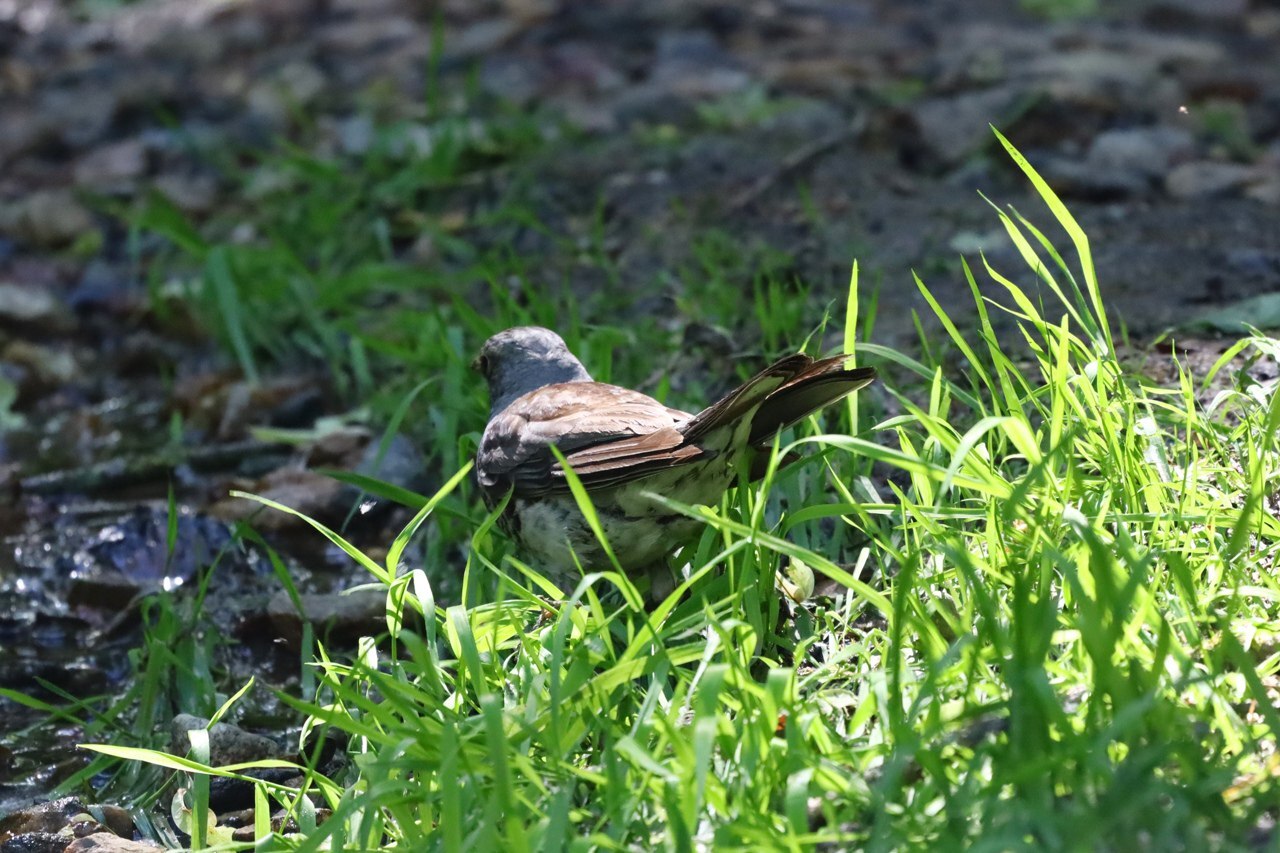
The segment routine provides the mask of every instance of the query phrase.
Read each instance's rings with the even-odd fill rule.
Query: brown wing
[[[669,427],[644,436],[609,441],[566,455],[566,461],[586,487],[603,488],[628,482],[655,471],[694,461],[704,456],[705,452],[702,448],[688,443],[687,438],[677,429]],[[555,464],[552,471],[553,477],[563,478],[561,466]]]
[[[566,455],[566,460],[586,486],[598,488],[621,484],[660,470],[691,462],[716,452],[705,449],[703,440],[714,430],[732,426],[747,417],[755,418],[777,393],[786,389],[802,376],[813,375],[814,360],[803,354],[795,354],[775,362],[698,414],[682,418],[681,422],[648,434],[602,442]],[[831,368],[830,362],[844,362],[843,358],[822,362],[824,374]],[[560,476],[558,466],[553,466],[552,477]],[[728,448],[729,453],[745,450],[745,446],[740,448]],[[790,405],[785,405],[778,411],[790,411]]]
[[[605,383],[575,383],[546,386],[519,398],[488,423],[477,456],[477,476],[486,495],[495,500],[512,487],[516,496],[529,497],[568,489],[562,470],[550,449],[553,444],[562,452],[585,485],[594,487],[627,480],[664,465],[676,464],[689,458],[689,452],[681,449],[685,437],[674,428],[691,416],[663,405],[649,396]]]

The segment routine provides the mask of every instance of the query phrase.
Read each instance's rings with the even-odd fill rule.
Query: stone
[[[1059,51],[1036,57],[1025,66],[1025,71],[1042,82],[1048,94],[1057,101],[1106,112],[1115,112],[1125,107],[1136,106],[1137,102],[1149,97],[1153,86],[1159,77],[1159,64],[1154,58],[1140,54],[1133,55],[1117,50],[1097,47],[1069,51]]]
[[[74,169],[75,182],[79,185],[105,192],[127,192],[135,188],[138,179],[146,173],[148,167],[146,147],[142,139],[134,137],[95,148],[80,158]]]
[[[188,731],[209,728],[209,764],[214,767],[281,757],[284,753],[276,742],[268,737],[248,732],[232,724],[220,722],[210,728],[208,719],[188,714],[181,714],[174,717],[170,725],[170,751],[176,755],[187,755],[191,749],[191,742],[188,735]]]
[[[89,261],[85,266],[78,280],[66,297],[67,306],[79,317],[97,320],[109,314],[119,317],[136,317],[146,309],[144,302],[146,295],[141,288],[130,283],[131,272],[123,266],[111,263],[100,256]]]
[[[544,92],[550,82],[543,64],[537,58],[512,54],[499,54],[482,59],[479,71],[479,83],[485,92],[518,105],[526,105]]]
[[[53,135],[49,123],[45,117],[33,109],[11,106],[0,113],[0,164],[5,164],[36,149]]]
[[[96,144],[106,133],[121,108],[121,92],[108,82],[88,82],[73,86],[48,89],[39,99],[39,109],[50,130],[66,145],[73,149],[79,149]]]
[[[27,378],[21,389],[23,396],[39,396],[70,383],[80,375],[80,367],[71,352],[31,341],[20,339],[11,341],[0,350],[0,361],[17,365],[26,372]]]
[[[745,90],[753,82],[750,74],[742,68],[738,60],[722,48],[711,33],[701,30],[665,32],[658,37],[654,63],[649,76],[650,83],[660,86],[672,93],[685,98],[703,98],[721,96]]]
[[[1164,126],[1106,130],[1097,135],[1091,143],[1087,158],[1088,164],[1105,169],[1114,169],[1153,178],[1164,175],[1175,162],[1188,159],[1195,153],[1195,138],[1189,131],[1179,128]]]
[[[1029,95],[1029,91],[1019,84],[1006,84],[987,89],[950,96],[927,99],[909,107],[904,116],[906,125],[914,136],[912,142],[926,161],[947,166],[957,165],[993,140],[989,124],[999,126],[1014,116]]]
[[[1246,20],[1246,29],[1251,37],[1259,39],[1273,38],[1280,35],[1280,8],[1272,9],[1263,9],[1259,8],[1252,10]]]
[[[483,19],[464,27],[452,37],[445,41],[445,59],[449,61],[461,61],[483,56],[491,56],[498,52],[503,46],[520,32],[522,26],[520,22],[504,15],[499,17]]]
[[[157,177],[153,183],[155,190],[165,197],[181,211],[192,214],[204,214],[209,212],[217,201],[218,187],[216,179],[208,175],[199,175],[189,176],[170,173]]]
[[[1139,172],[1112,167],[1102,167],[1089,162],[1057,158],[1046,164],[1041,172],[1057,192],[1065,197],[1080,198],[1095,201],[1105,201],[1140,194],[1150,189],[1151,181]]]
[[[384,445],[380,436],[367,444],[355,469],[357,473],[409,489],[422,489],[425,484],[424,473],[427,469],[427,464],[416,442],[404,435],[397,433]]]
[[[1272,178],[1249,186],[1244,193],[1247,197],[1262,203],[1274,206],[1280,206],[1280,178]]]
[[[286,466],[276,469],[265,476],[246,485],[245,490],[289,507],[311,518],[327,523],[339,523],[342,514],[335,515],[335,507],[343,506],[344,484],[318,473]],[[261,504],[246,499],[229,497],[212,504],[209,511],[215,517],[228,521],[244,521],[252,517],[254,528],[262,532],[277,532],[307,528],[306,523],[293,514],[263,509]]]
[[[7,839],[0,842],[0,853],[62,853],[66,850],[69,837],[60,833],[40,832],[30,832],[11,836]]]
[[[267,605],[267,613],[277,633],[293,650],[300,650],[304,625],[311,625],[316,638],[328,644],[347,646],[353,645],[359,637],[376,635],[386,630],[386,591],[380,588],[355,590],[348,593],[304,594],[299,596],[301,613],[286,592],[275,594]]]
[[[76,839],[64,848],[64,853],[87,853],[91,851],[95,853],[152,853],[164,849],[159,846],[148,842],[134,841],[109,833],[98,832],[91,835]]]
[[[583,41],[570,41],[551,47],[549,60],[558,87],[571,86],[593,93],[600,93],[618,90],[627,83],[627,76],[612,64],[600,45],[596,45]]]
[[[360,56],[378,52],[388,52],[403,42],[416,41],[429,44],[430,40],[421,26],[409,17],[398,15],[383,16],[369,15],[357,15],[345,20],[339,20],[318,29],[315,34],[316,45],[327,54],[349,56]]]
[[[1095,136],[1083,161],[1058,158],[1047,163],[1044,173],[1055,189],[1064,194],[1096,201],[1104,201],[1148,192],[1164,178],[1175,163],[1188,159],[1195,154],[1195,138],[1181,128],[1154,126],[1106,130]]]
[[[287,123],[292,110],[312,104],[325,90],[327,83],[324,73],[312,63],[294,61],[282,67],[274,74],[251,87],[246,98],[251,111],[271,124],[280,125]]]
[[[26,286],[10,282],[0,282],[0,326],[10,326],[22,331],[52,332],[69,330],[73,324],[66,305],[48,288]]]
[[[372,120],[369,116],[361,114],[346,117],[337,123],[335,131],[339,147],[343,153],[350,155],[361,156],[365,154],[373,147],[377,134]]]
[[[109,570],[90,575],[78,573],[71,582],[66,595],[66,604],[74,610],[81,608],[109,611],[117,613],[124,611],[143,593],[144,585],[135,580],[127,577],[121,572]]]
[[[71,191],[63,189],[53,189],[33,192],[16,206],[12,227],[17,236],[39,248],[61,248],[70,244],[95,227],[90,212],[75,197]]]
[[[73,832],[85,826],[89,831],[108,830],[107,835],[130,835],[133,831],[133,822],[126,811],[116,806],[104,805],[96,807],[104,823],[100,823],[89,814],[89,806],[76,797],[65,797],[60,799],[37,804],[10,814],[0,820],[0,850],[44,850],[45,836],[60,839],[59,846],[47,848],[60,851],[65,848]]]
[[[1201,160],[1184,163],[1174,168],[1165,179],[1165,191],[1172,197],[1182,199],[1193,199],[1224,195],[1241,188],[1255,181],[1259,176],[1257,168],[1244,164]]]

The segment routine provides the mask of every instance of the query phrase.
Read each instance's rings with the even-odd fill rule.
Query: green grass
[[[378,563],[327,530],[388,592],[388,632],[348,659],[319,651],[313,689],[285,698],[305,719],[308,744],[327,731],[344,736],[350,763],[333,779],[309,768],[307,791],[334,816],[297,837],[258,835],[270,849],[882,849],[1255,849],[1276,844],[1277,762],[1280,581],[1273,570],[1280,533],[1275,517],[1280,398],[1239,369],[1243,362],[1280,355],[1280,341],[1254,334],[1228,350],[1208,377],[1180,372],[1177,387],[1158,387],[1119,361],[1084,232],[1034,171],[1006,142],[1072,245],[1063,255],[1016,211],[996,211],[1028,265],[1023,272],[965,269],[978,313],[976,328],[962,333],[919,282],[946,335],[920,359],[859,341],[871,324],[853,281],[843,322],[847,345],[887,377],[827,421],[800,427],[780,449],[809,452],[805,462],[739,488],[718,507],[676,507],[708,521],[705,534],[684,552],[688,579],[664,601],[646,610],[628,580],[604,566],[563,590],[506,552],[488,517],[439,517],[467,487],[461,475],[447,483]],[[440,522],[449,535],[469,535],[461,597],[438,598],[432,583],[458,569],[445,548],[430,549],[424,565],[399,563],[409,538]],[[429,333],[460,360],[464,345],[511,318],[446,307]],[[648,333],[570,324],[568,332],[591,367],[635,377],[634,365],[608,364],[604,342]],[[434,416],[459,475],[470,447],[460,421]],[[312,818],[299,792],[259,783],[259,795]],[[1011,313],[1023,337],[1016,347],[995,339],[991,312]],[[215,771],[148,752],[109,750],[194,775]],[[432,385],[439,396],[466,395],[473,381],[451,368]],[[775,588],[779,566],[796,599]]]
[[[1095,0],[1020,0],[1020,6],[1029,13],[1052,20],[1068,20],[1095,16],[1099,11],[1099,3]]]

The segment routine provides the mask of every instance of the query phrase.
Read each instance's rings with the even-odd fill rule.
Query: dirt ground
[[[1280,281],[1280,7],[1250,0],[1165,0],[1108,4],[1094,15],[1056,22],[1015,2],[724,2],[568,3],[540,0],[428,4],[382,0],[142,1],[88,16],[89,6],[40,0],[9,0],[1,9],[2,66],[0,272],[5,282],[84,302],[128,276],[109,231],[96,241],[86,193],[124,199],[155,186],[197,217],[214,210],[238,189],[199,155],[213,146],[264,143],[280,135],[304,138],[295,115],[305,110],[318,129],[310,144],[357,148],[370,116],[412,118],[421,114],[427,75],[518,105],[562,115],[594,141],[584,155],[553,163],[537,177],[543,218],[568,232],[602,200],[606,238],[627,288],[650,291],[672,286],[657,272],[678,268],[697,235],[721,228],[745,247],[768,246],[791,254],[797,274],[823,295],[839,296],[854,256],[882,289],[881,339],[896,346],[910,339],[909,307],[920,307],[908,272],[916,269],[959,312],[967,301],[954,258],[984,249],[1000,261],[1007,245],[978,191],[1043,218],[1011,164],[994,148],[988,122],[1000,127],[1062,193],[1091,236],[1107,301],[1139,336],[1175,326],[1211,306],[1276,289]],[[653,130],[672,129],[670,144],[655,144]]]

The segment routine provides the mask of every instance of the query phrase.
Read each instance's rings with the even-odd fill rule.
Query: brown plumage
[[[642,393],[594,381],[557,335],[539,327],[518,327],[498,333],[487,341],[475,363],[488,379],[492,407],[476,458],[476,473],[487,502],[494,506],[510,490],[512,498],[500,523],[519,543],[536,567],[556,573],[573,569],[575,554],[583,569],[608,569],[609,560],[578,510],[561,466],[549,448],[555,445],[586,488],[617,560],[629,571],[647,570],[686,540],[699,523],[669,510],[641,493],[648,491],[688,504],[715,504],[735,480],[737,467],[768,448],[777,432],[870,383],[876,375],[872,368],[846,368],[847,356],[818,360],[799,354],[783,357],[696,415],[673,409]]]

